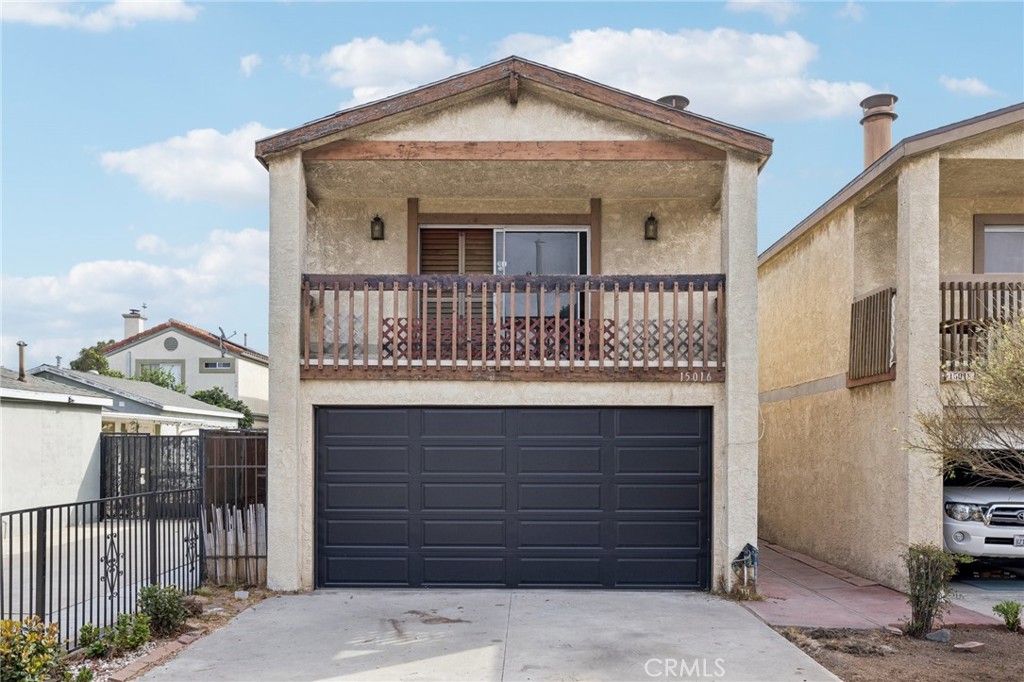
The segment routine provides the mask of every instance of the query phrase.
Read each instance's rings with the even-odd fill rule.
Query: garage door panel
[[[521,484],[518,488],[518,510],[523,511],[601,511],[601,484],[564,484],[552,483],[550,484]]]
[[[495,473],[503,473],[505,469],[505,448],[498,446],[423,446],[422,474]]]
[[[582,437],[600,438],[602,434],[602,412],[591,409],[578,409],[560,408],[554,409],[532,408],[520,411],[517,435],[522,439],[539,438],[576,439]],[[523,412],[528,415],[523,419]]]
[[[707,588],[710,570],[710,410],[694,408],[344,408],[317,409],[317,586],[399,586]],[[394,430],[381,430],[386,421]]]
[[[699,521],[621,521],[616,524],[616,547],[625,548],[699,549],[701,541],[700,525]]]
[[[468,546],[502,548],[506,543],[506,522],[502,520],[437,520],[423,520],[422,542],[423,548],[440,547],[451,547]]]
[[[410,558],[405,556],[345,556],[343,557],[327,557],[326,564],[328,582],[344,582],[349,584],[382,585],[407,585],[410,581]]]
[[[518,523],[519,548],[552,548],[585,547],[600,549],[602,545],[601,531],[602,527],[602,521],[543,521],[523,520]]]
[[[426,557],[423,561],[423,584],[495,586],[504,586],[506,582],[506,557]]]
[[[323,447],[326,460],[324,466],[325,474],[366,473],[409,473],[410,458],[408,448],[400,446],[393,447],[364,445],[356,446],[335,446]]]
[[[324,486],[326,502],[328,509],[373,511],[386,510],[409,511],[409,486],[405,483],[329,483]]]
[[[465,439],[487,437],[497,439],[503,439],[505,435],[505,425],[506,409],[449,409],[427,408],[422,410],[421,432],[424,437],[445,439],[457,442]]]
[[[505,485],[501,483],[423,483],[422,487],[422,510],[501,511],[505,510]]]
[[[601,456],[602,452],[600,447],[568,447],[549,446],[545,447],[519,447],[519,474],[601,474]]]
[[[669,587],[699,583],[700,567],[697,557],[690,559],[625,558],[616,560],[615,571],[615,582],[618,587],[646,587],[665,586]]]
[[[623,474],[693,474],[698,475],[702,473],[702,452],[699,446],[666,446],[662,447],[621,447],[615,449],[616,472]]]
[[[542,558],[526,557],[518,560],[518,570],[519,584],[523,586],[553,586],[566,585],[598,587],[602,585],[602,567],[600,558]]]
[[[679,509],[699,510],[702,508],[701,501],[701,486],[697,484],[679,484],[675,485],[655,484],[624,484],[617,487],[618,503],[616,507],[617,511],[638,510],[636,511],[663,510],[667,511]]]
[[[646,408],[642,410],[621,410],[617,412],[614,436],[619,437],[681,437],[704,438],[702,412],[695,410],[681,410],[674,408]]]
[[[353,546],[378,546],[407,547],[409,543],[409,521],[404,519],[359,519],[349,520],[325,519],[327,545],[334,547]]]

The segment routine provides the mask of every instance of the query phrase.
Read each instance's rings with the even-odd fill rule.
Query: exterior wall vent
[[[680,110],[685,110],[691,101],[684,96],[678,95],[668,95],[658,99],[657,102]]]
[[[174,337],[168,337],[163,341],[164,348],[168,351],[175,351],[178,347],[178,340]]]

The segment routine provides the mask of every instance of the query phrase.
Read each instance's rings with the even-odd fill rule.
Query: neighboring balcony
[[[943,376],[944,381],[970,378],[971,367],[988,352],[986,332],[990,328],[1008,323],[1024,315],[1024,275],[997,275],[987,274],[944,277],[940,284],[941,306],[939,331]]]
[[[302,275],[301,377],[308,379],[550,380],[719,382],[725,379],[725,276],[714,275],[589,276],[389,275]]]

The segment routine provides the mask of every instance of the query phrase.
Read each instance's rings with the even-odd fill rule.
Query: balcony
[[[725,275],[596,276],[303,275],[300,374],[303,379],[421,380],[638,381],[724,382]]]
[[[997,325],[1005,324],[1024,315],[1024,275],[995,275],[987,274],[944,277],[940,284],[941,306],[939,327],[943,380],[955,380],[969,378],[972,364],[987,353],[986,330]]]

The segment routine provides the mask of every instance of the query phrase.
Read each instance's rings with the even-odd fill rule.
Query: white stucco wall
[[[94,499],[100,496],[100,448],[101,410],[100,406],[81,406],[17,400],[1,400],[0,405],[0,511],[5,511]]]

